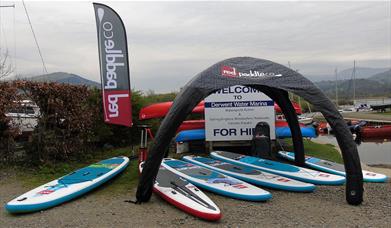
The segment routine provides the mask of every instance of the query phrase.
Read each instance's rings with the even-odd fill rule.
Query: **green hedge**
[[[16,158],[15,154],[21,151],[24,152],[24,160],[34,165],[59,161],[66,161],[72,159],[82,160],[86,157],[91,157],[97,151],[105,147],[116,147],[139,143],[139,137],[137,127],[129,128],[122,126],[111,125],[105,124],[103,120],[102,99],[100,90],[96,89],[91,89],[85,86],[78,86],[66,84],[39,82],[22,81],[0,82],[0,92],[2,95],[0,99],[0,150],[1,162],[12,162]],[[37,104],[40,110],[40,115],[38,119],[38,124],[30,136],[28,141],[22,144],[24,148],[16,147],[16,143],[21,136],[17,134],[18,130],[10,124],[10,119],[4,115],[17,105],[19,100],[25,99],[30,100]],[[141,107],[143,106],[141,92],[133,90],[132,97],[133,119],[136,126],[138,123],[138,114]]]

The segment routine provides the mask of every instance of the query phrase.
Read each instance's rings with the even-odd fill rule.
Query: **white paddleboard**
[[[162,166],[160,166],[158,174],[156,178],[155,183],[153,188],[154,192],[161,196],[165,200],[171,204],[188,213],[195,216],[206,220],[215,221],[221,219],[221,214],[220,210],[214,202],[199,189],[195,186],[183,178],[172,172]],[[144,163],[139,164],[140,171],[142,171],[142,167]]]
[[[52,207],[73,199],[95,188],[114,177],[125,169],[129,162],[129,158],[120,156],[122,157],[116,157],[105,160],[99,162],[78,170],[60,178],[38,187],[12,200],[5,205],[6,210],[11,213],[22,213],[38,211]]]
[[[203,167],[195,165],[191,163],[179,160],[167,158],[163,160],[162,165],[164,167],[187,180],[195,185],[199,187],[215,193],[233,198],[252,201],[263,201],[267,200],[271,198],[271,194],[264,190],[254,186],[242,181]]]
[[[322,171],[338,175],[345,176],[346,176],[345,169],[344,165],[330,161],[321,159],[314,157],[310,156],[306,156],[305,158],[305,162],[309,167]],[[370,172],[371,171],[362,170],[363,176],[363,180],[367,182],[385,182],[389,179],[386,175],[378,173]],[[292,152],[280,151],[278,153],[281,157],[291,161],[294,161],[294,153]]]
[[[283,163],[260,158],[258,157],[247,156],[245,155],[222,151],[216,151],[210,153],[213,158],[236,164],[242,165],[283,176],[314,184],[329,185],[342,185],[345,181],[345,177],[337,175],[326,173]]]
[[[198,156],[184,156],[183,159],[194,164],[208,168],[242,180],[253,184],[267,187],[277,189],[289,191],[300,192],[311,192],[315,190],[315,186],[312,184],[299,181],[289,178],[262,171],[249,167],[229,163],[222,161],[204,157]]]

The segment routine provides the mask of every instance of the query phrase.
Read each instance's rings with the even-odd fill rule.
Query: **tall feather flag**
[[[125,27],[120,17],[114,10],[107,6],[99,3],[93,3],[95,14],[97,29],[100,64],[100,71],[102,87],[102,91],[104,115],[104,119],[105,123],[121,125],[132,127],[131,93],[129,67],[127,41]]]

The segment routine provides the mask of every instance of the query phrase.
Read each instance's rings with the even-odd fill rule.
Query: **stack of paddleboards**
[[[163,159],[159,172],[154,185],[154,191],[167,201],[177,207],[188,213],[207,220],[218,220],[221,216],[219,208],[199,188],[218,194],[236,199],[252,201],[265,201],[273,197],[269,192],[253,185],[262,186],[281,190],[297,192],[312,192],[315,188],[314,184],[324,184],[335,185],[344,183],[345,178],[340,176],[320,172],[291,165],[243,155],[227,152],[217,151],[210,154],[214,158],[209,158],[198,156],[185,156],[182,160],[178,160],[169,158]],[[142,170],[142,163],[139,170]]]
[[[125,169],[129,163],[129,159],[126,157],[115,157],[110,159],[104,160],[86,167],[78,170],[60,178],[38,187],[12,200],[5,205],[6,210],[11,213],[24,213],[38,211],[59,205],[63,203],[71,200],[81,195],[86,193],[111,179]]]
[[[345,182],[345,174],[343,165],[307,156],[306,163],[309,167],[320,170],[318,171],[260,158],[222,151],[211,152],[211,157],[191,156],[186,156],[181,160],[167,158],[162,161],[154,186],[154,192],[173,205],[190,214],[206,220],[215,221],[221,219],[221,212],[217,205],[204,193],[200,189],[208,191],[235,199],[251,201],[266,201],[272,198],[271,193],[256,186],[260,186],[281,190],[297,192],[311,192],[315,190],[315,184],[328,185],[339,185]],[[32,190],[14,199],[5,205],[6,210],[12,213],[21,213],[37,211],[52,207],[77,197],[97,187],[115,176],[125,169],[129,162],[128,157],[115,157],[110,159],[104,160],[81,169]],[[373,172],[363,171],[365,181],[374,182],[383,182],[387,181],[387,176]],[[294,153],[281,151],[278,155],[289,160],[294,160]],[[139,167],[141,173],[143,168],[143,162]]]
[[[305,160],[305,164],[309,167],[326,172],[342,176],[346,176],[345,169],[344,165],[329,161],[320,159],[315,157],[307,156],[306,156]],[[378,173],[370,172],[371,171],[362,170],[363,176],[363,180],[367,182],[386,182],[388,178],[386,175]],[[283,158],[288,159],[286,160],[294,161],[294,153],[292,152],[281,151],[277,154]]]

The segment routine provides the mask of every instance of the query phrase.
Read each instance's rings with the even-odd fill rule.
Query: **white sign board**
[[[274,101],[263,93],[250,87],[240,86],[238,85],[220,90],[212,94],[205,99],[205,119],[206,141],[227,141],[252,140],[253,132],[255,127],[258,122],[267,122],[270,127],[270,135],[271,139],[275,139],[275,118]]]

